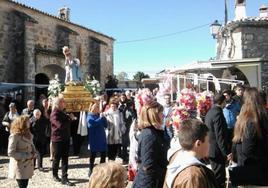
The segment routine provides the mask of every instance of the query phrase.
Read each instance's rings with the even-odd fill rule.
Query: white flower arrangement
[[[87,77],[84,88],[88,91],[94,96],[92,97],[95,97],[99,95],[102,89],[101,88],[100,82],[93,77],[93,80],[92,80],[88,77]]]
[[[64,84],[61,84],[59,78],[58,79],[58,74],[55,74],[55,78],[49,81],[48,93],[48,97],[50,98],[57,97],[64,89]]]

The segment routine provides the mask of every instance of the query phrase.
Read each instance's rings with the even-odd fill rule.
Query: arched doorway
[[[47,75],[43,73],[40,73],[36,75],[35,78],[35,84],[37,84],[48,85],[49,83],[49,79]],[[49,87],[37,86],[35,88],[35,98],[37,102],[38,100],[39,99],[41,95],[45,95],[47,98],[47,94],[48,88]]]
[[[240,80],[244,81],[244,85],[249,85],[249,82],[247,77],[246,76],[239,68],[235,67],[231,67],[229,68],[230,70],[232,75],[236,75],[236,80]]]
[[[55,74],[58,74],[58,77],[61,83],[64,83],[65,77],[65,69],[58,65],[52,64],[50,65],[46,65],[48,66],[43,67],[43,72],[45,72],[49,79],[50,80],[55,78]]]
[[[230,67],[226,69],[222,69],[222,78],[227,79],[232,79],[244,81],[244,85],[250,86],[248,79],[244,73],[238,68],[234,66],[232,67]],[[223,90],[228,89],[233,89],[232,86],[234,85],[226,84],[221,84],[221,86]]]

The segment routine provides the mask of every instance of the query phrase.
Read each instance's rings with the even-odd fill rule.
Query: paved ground
[[[88,153],[84,152],[80,157],[76,156],[70,156],[69,159],[69,165],[68,176],[70,181],[76,184],[76,187],[80,187],[83,188],[87,187],[88,181],[88,170],[89,160]],[[34,176],[30,179],[28,188],[64,188],[69,186],[65,186],[60,183],[54,182],[52,179],[52,174],[50,169],[51,167],[51,162],[50,162],[48,157],[44,157],[44,164],[45,172],[39,172],[39,170],[35,170],[34,172]],[[6,156],[0,156],[0,188],[16,188],[18,187],[16,181],[12,179],[7,179],[9,158]],[[97,158],[95,163],[99,164],[99,158]],[[121,159],[117,159],[118,162],[121,162]],[[61,170],[60,169],[59,172],[59,176],[61,172]],[[128,187],[131,187],[129,183]]]

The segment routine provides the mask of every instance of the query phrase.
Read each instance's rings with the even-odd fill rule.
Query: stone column
[[[34,23],[29,21],[25,21],[25,54],[24,61],[25,71],[25,75],[24,79],[26,83],[35,83],[36,66],[34,65],[36,64],[35,59],[35,35],[37,32],[37,30]],[[33,87],[27,87],[25,90],[25,97],[28,99],[35,99],[35,88]]]
[[[9,23],[9,19],[7,15],[4,11],[0,9],[0,18],[1,16],[0,23],[0,78],[1,82],[7,82],[8,80],[8,73],[11,74],[8,65],[8,54],[9,48],[8,44],[9,38],[8,33]]]
[[[105,84],[105,75],[104,71],[107,59],[106,45],[100,45],[100,81],[99,79],[102,88],[104,88]]]
[[[100,60],[100,82],[102,87],[104,88],[105,86],[106,76],[109,75],[113,75],[113,46],[110,44],[106,44],[108,45],[101,45]]]

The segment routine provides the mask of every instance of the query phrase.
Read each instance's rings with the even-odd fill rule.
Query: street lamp
[[[217,21],[219,20],[215,20],[210,26],[210,30],[211,34],[213,37],[213,39],[216,39],[221,27],[221,24]]]

